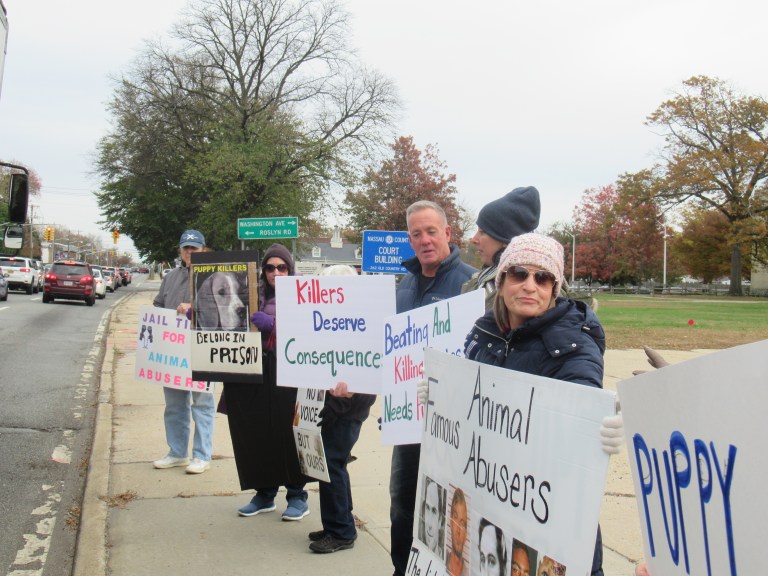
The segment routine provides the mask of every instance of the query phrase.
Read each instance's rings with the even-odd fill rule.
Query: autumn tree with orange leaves
[[[382,162],[378,169],[370,168],[366,170],[359,189],[347,191],[344,202],[348,217],[348,226],[357,232],[359,241],[364,230],[407,231],[406,210],[409,205],[420,200],[430,200],[443,207],[452,230],[452,242],[461,246],[466,229],[466,211],[457,202],[456,175],[446,173],[446,165],[438,156],[438,149],[429,143],[422,152],[415,145],[412,137],[401,136],[391,145],[393,155]]]
[[[585,190],[580,204],[574,210],[573,226],[565,233],[576,234],[575,277],[588,283],[635,284],[651,279],[660,279],[662,275],[663,245],[663,221],[657,205],[651,202],[641,202],[634,198],[623,194],[619,188],[611,185]],[[570,237],[564,242],[567,258],[566,267],[571,266],[571,252],[568,248]]]

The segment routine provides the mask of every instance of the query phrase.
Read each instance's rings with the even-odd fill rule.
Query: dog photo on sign
[[[241,271],[215,271],[210,273],[199,273],[195,275],[195,325],[198,330],[248,331],[249,305],[249,297],[247,272]]]

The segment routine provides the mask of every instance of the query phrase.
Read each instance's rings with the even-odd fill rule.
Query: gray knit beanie
[[[538,190],[533,186],[515,188],[501,198],[487,204],[480,210],[477,220],[477,225],[482,231],[503,244],[508,244],[513,237],[534,231],[539,223],[541,204]]]

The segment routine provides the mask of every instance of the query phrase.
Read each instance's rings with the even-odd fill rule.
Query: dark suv
[[[82,300],[89,306],[93,306],[96,299],[95,282],[90,264],[76,261],[56,261],[45,275],[44,288],[42,299],[44,303],[52,302],[55,298],[75,300]]]

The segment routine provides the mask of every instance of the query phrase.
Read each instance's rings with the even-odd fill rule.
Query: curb
[[[133,293],[117,303],[110,312],[105,328],[106,333],[104,357],[99,380],[94,431],[81,509],[80,519],[72,576],[88,576],[107,573],[107,547],[106,543],[108,507],[102,497],[109,493],[112,440],[112,422],[113,408],[112,404],[114,352],[109,331],[114,315],[127,299],[133,297]]]

